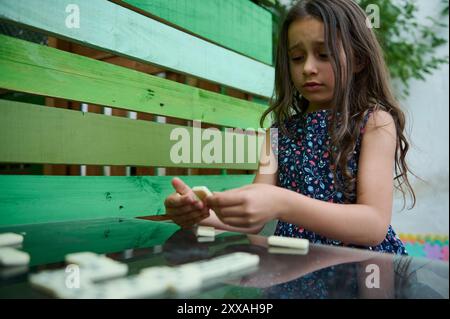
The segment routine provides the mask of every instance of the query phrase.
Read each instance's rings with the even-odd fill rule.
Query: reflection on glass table
[[[307,253],[293,250],[286,250],[274,253],[267,243],[267,237],[227,232],[219,232],[212,241],[199,242],[193,230],[180,230],[177,226],[170,223],[128,219],[111,219],[93,221],[85,221],[58,223],[45,225],[19,226],[0,228],[0,232],[9,231],[26,234],[22,249],[31,255],[31,265],[18,269],[0,268],[0,298],[47,298],[48,295],[32,287],[29,282],[29,276],[48,269],[65,269],[64,256],[72,252],[91,251],[106,256],[128,265],[128,276],[139,274],[141,270],[156,266],[176,267],[188,263],[196,263],[237,252],[245,252],[259,256],[259,266],[250,271],[221,278],[202,286],[201,290],[186,293],[183,298],[337,298],[449,298],[448,287],[448,263],[419,258],[415,258],[341,247],[335,247],[311,244]],[[176,298],[181,297],[165,293],[160,298]]]

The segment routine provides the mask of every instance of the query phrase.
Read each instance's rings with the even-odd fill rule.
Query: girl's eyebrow
[[[294,49],[298,47],[302,47],[303,46],[300,40],[299,42],[298,42],[289,48],[288,51],[292,51]],[[322,40],[317,40],[312,42],[314,43],[312,44],[317,45],[323,45],[326,43]]]

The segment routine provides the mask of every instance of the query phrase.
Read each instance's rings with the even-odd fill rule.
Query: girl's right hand
[[[171,194],[165,199],[164,203],[166,210],[166,214],[178,225],[183,228],[189,228],[198,223],[209,216],[209,209],[205,203],[198,199],[190,187],[187,185],[179,178],[174,178],[172,181],[172,185],[176,192]]]

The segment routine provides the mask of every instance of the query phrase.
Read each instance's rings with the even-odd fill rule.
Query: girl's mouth
[[[319,84],[315,84],[313,85],[308,85],[304,86],[304,90],[311,92],[313,92],[318,90],[324,85]]]

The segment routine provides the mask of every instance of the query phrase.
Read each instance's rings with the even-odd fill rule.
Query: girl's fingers
[[[204,205],[202,202],[198,202],[192,205],[186,205],[181,207],[175,208],[170,208],[166,209],[166,213],[171,216],[183,216],[196,211],[202,210],[204,209]]]
[[[165,203],[165,207],[168,208],[179,208],[193,203],[194,202],[192,198],[188,195],[180,195],[175,193],[166,198]]]
[[[210,216],[209,209],[210,208],[202,210],[193,212],[194,213],[187,214],[183,216],[178,216],[177,219],[180,223],[188,223],[192,221],[194,222],[192,223],[197,223],[202,220],[209,217]]]
[[[191,192],[191,188],[183,182],[180,178],[176,177],[172,179],[172,185],[178,194],[185,195]]]
[[[211,196],[206,197],[206,202],[208,206],[213,207],[218,207],[235,206],[240,204],[244,201],[243,200],[240,195],[240,193],[236,190],[229,190],[231,191],[217,192],[215,193]]]
[[[181,180],[180,178],[176,177],[172,179],[172,185],[176,191],[176,193],[182,195],[182,196],[186,196],[192,199],[193,200],[197,200],[197,197],[190,187]]]
[[[201,211],[197,211],[199,210],[186,214],[182,215],[174,216],[174,221],[177,223],[185,223],[190,221],[191,220],[199,218],[203,219],[205,214]]]
[[[201,216],[190,219],[188,219],[184,221],[179,223],[179,225],[183,228],[189,228],[196,224],[197,224],[201,221],[206,218],[204,215],[201,215]]]
[[[221,218],[230,217],[243,217],[248,216],[248,215],[245,211],[244,207],[241,205],[235,205],[237,206],[232,206],[219,208],[216,210],[214,211],[219,215],[223,217]]]
[[[205,217],[209,217],[210,215],[210,208],[208,206],[204,205],[204,209],[203,207],[202,212]]]

